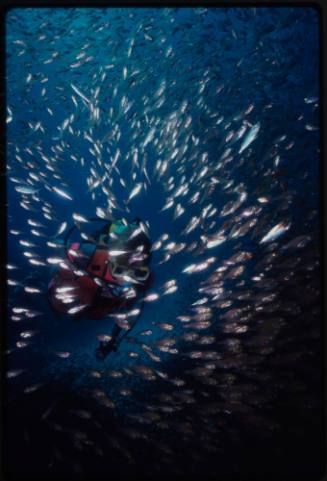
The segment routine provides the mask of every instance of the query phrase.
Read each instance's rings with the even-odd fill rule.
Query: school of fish
[[[296,28],[315,29],[315,14],[289,8],[279,11],[251,7],[226,9],[190,8],[12,9],[6,19],[8,255],[7,267],[8,311],[8,343],[6,352],[9,419],[20,412],[19,423],[12,436],[19,445],[14,454],[39,465],[40,472],[83,474],[118,473],[131,480],[134,474],[192,476],[221,473],[236,477],[247,470],[254,454],[242,457],[240,446],[254,438],[258,444],[270,443],[275,454],[288,418],[303,424],[301,432],[308,433],[315,409],[319,409],[320,245],[319,240],[319,100],[317,80],[301,63],[314,44],[298,37]],[[153,283],[145,293],[142,313],[136,303],[127,312],[112,313],[105,321],[58,319],[47,304],[47,287],[52,266],[67,266],[67,258],[59,254],[57,241],[75,223],[85,239],[90,239],[90,217],[131,219],[137,215],[142,219],[140,226],[151,237]],[[109,340],[114,321],[125,330],[137,315],[140,320],[115,353],[102,363],[93,359],[97,341]],[[73,287],[57,288],[57,296],[69,305],[69,315],[81,312],[86,306],[75,299]],[[306,53],[296,56],[296,42],[278,40],[278,32],[297,40]],[[127,252],[115,248],[110,255],[119,257]],[[289,437],[299,435],[295,427],[289,430]],[[127,290],[126,297],[136,295],[133,289]],[[273,406],[284,406],[283,415]]]

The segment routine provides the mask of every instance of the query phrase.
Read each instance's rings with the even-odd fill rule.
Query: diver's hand
[[[101,360],[105,359],[108,354],[113,351],[117,351],[117,343],[115,339],[111,339],[111,340],[106,342],[104,341],[100,342],[100,346],[96,349],[96,357],[100,360]]]
[[[100,347],[96,349],[96,353],[95,354],[97,359],[100,360],[104,360],[106,356],[106,354],[102,351]]]

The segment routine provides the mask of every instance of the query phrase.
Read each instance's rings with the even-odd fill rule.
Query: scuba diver
[[[64,239],[60,239],[58,243],[63,246],[67,260],[54,268],[53,275],[48,287],[48,298],[51,306],[57,313],[72,315],[79,317],[86,314],[93,319],[100,319],[115,311],[130,307],[139,298],[141,293],[148,287],[151,279],[151,274],[149,266],[151,258],[151,243],[143,223],[137,218],[130,223],[123,219],[115,220],[107,220],[96,218],[88,222],[105,222],[104,226],[96,231],[94,235],[90,236],[81,234],[77,242],[70,240],[79,228],[75,225],[68,231]],[[128,333],[136,323],[137,318],[124,334],[120,337],[121,327],[115,323],[108,341],[101,341],[95,355],[100,359],[104,359],[111,351],[116,350],[121,341]],[[77,301],[78,305],[71,305]]]

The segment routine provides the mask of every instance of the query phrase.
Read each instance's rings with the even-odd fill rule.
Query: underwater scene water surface
[[[6,16],[7,200],[7,279],[6,368],[6,472],[16,476],[105,477],[109,479],[207,478],[296,479],[320,477],[322,466],[321,368],[320,335],[320,206],[319,15],[313,8],[47,8],[11,9]],[[91,315],[87,305],[64,287],[60,298],[71,311],[60,315],[49,302],[49,284],[56,268],[73,266],[58,244],[72,227],[88,240],[97,222],[121,220],[127,225],[136,217],[151,241],[151,282],[128,308],[115,310],[98,319]],[[102,360],[95,355],[99,342],[110,338],[115,323],[126,333],[118,348]],[[76,277],[86,274],[73,267]]]

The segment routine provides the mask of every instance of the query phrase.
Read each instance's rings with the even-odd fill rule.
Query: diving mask
[[[126,275],[133,278],[137,280],[137,281],[144,282],[148,279],[150,275],[150,271],[148,267],[146,266],[141,266],[130,268],[132,267],[124,266],[120,265],[116,263],[112,263],[112,275],[118,277],[126,276]]]

